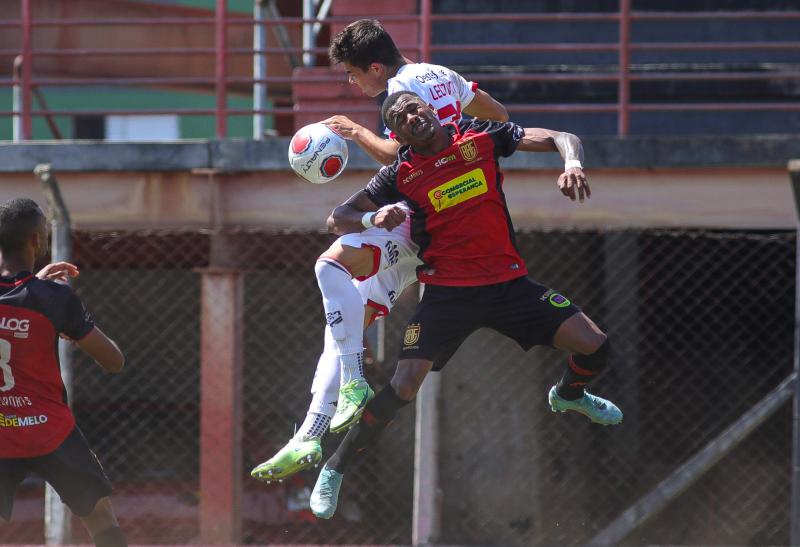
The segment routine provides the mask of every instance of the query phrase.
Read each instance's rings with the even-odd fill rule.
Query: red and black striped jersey
[[[435,285],[478,286],[504,282],[527,274],[527,269],[516,247],[514,231],[502,187],[503,175],[499,168],[498,159],[512,155],[524,134],[524,129],[517,124],[478,120],[470,120],[444,126],[451,136],[451,145],[435,156],[423,156],[416,153],[408,146],[401,147],[398,158],[392,165],[382,168],[365,189],[366,194],[379,206],[404,201],[412,208],[412,238],[420,247],[419,256],[424,263],[418,270],[419,281]]]
[[[94,323],[77,296],[68,286],[39,279],[27,272],[21,272],[12,278],[0,277],[0,458],[16,458],[40,456],[53,451],[63,442],[75,426],[74,416],[68,406],[58,358],[58,335],[62,333],[75,340],[83,338],[94,328]]]

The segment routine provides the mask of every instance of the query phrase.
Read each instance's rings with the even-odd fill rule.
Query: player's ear
[[[386,70],[386,66],[380,63],[371,63],[369,66],[369,71],[376,75],[382,75]]]

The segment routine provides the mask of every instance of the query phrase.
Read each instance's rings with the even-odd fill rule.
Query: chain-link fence
[[[543,347],[524,354],[513,342],[486,330],[472,335],[442,373],[439,467],[442,509],[442,544],[568,545],[587,541],[783,380],[792,371],[795,233],[628,230],[624,231],[532,231],[519,233],[517,241],[534,277],[570,297],[611,336],[613,344],[612,367],[593,390],[616,401],[626,414],[622,426],[600,427],[577,415],[550,413],[546,393],[561,373],[565,356]],[[199,232],[76,233],[74,255],[83,273],[74,285],[101,327],[121,345],[129,360],[123,375],[107,376],[78,353],[73,404],[77,419],[115,485],[114,505],[131,543],[187,543],[198,539],[201,321],[201,269],[209,265],[211,234]],[[281,484],[265,485],[249,479],[248,471],[286,443],[305,414],[315,365],[322,346],[323,313],[313,271],[314,259],[333,239],[325,234],[239,231],[227,234],[246,270],[244,296],[243,538],[248,543],[411,543],[414,408],[405,408],[364,465],[347,473],[337,517],[328,522],[315,520],[306,506],[317,473],[309,470]],[[669,507],[625,540],[630,544],[786,544],[789,540],[791,405],[786,405]],[[0,543],[42,542],[42,485],[31,479],[21,489],[11,524],[0,524]],[[405,321],[415,305],[416,293],[408,290],[385,325],[386,358],[368,371],[374,386],[389,381]],[[322,448],[330,455],[339,438],[328,434]],[[77,540],[88,540],[76,521]]]

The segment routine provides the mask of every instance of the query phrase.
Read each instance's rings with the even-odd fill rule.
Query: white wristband
[[[362,217],[361,222],[365,229],[366,228],[370,228],[374,226],[373,222],[372,221],[373,216],[377,213],[373,212],[366,212]]]
[[[572,168],[576,168],[583,169],[583,167],[580,161],[576,160],[572,159],[574,160],[566,160],[565,163],[565,171],[570,169]]]

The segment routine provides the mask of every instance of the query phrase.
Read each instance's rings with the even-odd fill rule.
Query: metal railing
[[[285,106],[264,107],[262,102],[254,102],[253,108],[232,108],[227,105],[228,94],[232,85],[263,86],[253,93],[261,93],[269,84],[290,84],[296,80],[290,75],[246,77],[229,75],[228,60],[233,56],[252,56],[256,59],[274,55],[325,55],[325,47],[229,47],[225,31],[230,27],[291,27],[350,22],[351,17],[327,17],[323,19],[296,17],[253,18],[227,12],[227,0],[217,0],[214,17],[35,19],[32,15],[31,0],[21,0],[20,20],[0,20],[0,30],[20,28],[21,36],[19,49],[0,49],[0,59],[19,56],[19,69],[10,80],[0,80],[0,86],[13,86],[18,90],[19,106],[10,110],[0,109],[0,116],[12,116],[19,121],[19,139],[32,139],[32,119],[38,116],[132,114],[214,115],[215,134],[219,139],[227,136],[227,117],[241,115],[285,117],[294,115],[297,108]],[[527,73],[481,72],[480,81],[509,82],[617,82],[616,102],[554,103],[541,104],[527,103],[506,105],[511,113],[617,113],[617,135],[629,135],[631,115],[635,113],[685,111],[800,111],[800,103],[789,101],[706,102],[635,102],[631,100],[631,83],[643,81],[694,81],[800,80],[800,72],[791,68],[765,72],[722,71],[665,72],[656,70],[632,73],[631,54],[638,52],[695,52],[800,51],[800,41],[790,39],[775,41],[637,41],[631,37],[631,24],[637,21],[738,20],[800,20],[800,11],[649,12],[632,10],[631,0],[620,0],[618,13],[529,13],[433,14],[431,0],[421,0],[419,15],[381,16],[383,22],[414,22],[418,24],[418,45],[403,50],[420,60],[431,60],[436,53],[471,52],[545,53],[549,52],[616,53],[617,65],[613,72],[550,73],[532,74]],[[35,90],[45,86],[99,86],[205,86],[215,94],[215,106],[211,108],[48,110],[39,99],[40,109],[33,108]],[[183,48],[37,48],[33,42],[33,30],[37,28],[116,26],[184,26],[189,25],[214,26],[214,43],[205,47]],[[526,23],[589,22],[617,22],[617,41],[597,43],[480,43],[436,44],[432,42],[432,26],[437,23]],[[41,77],[34,74],[33,63],[36,58],[65,58],[79,56],[154,56],[166,55],[205,56],[214,59],[214,72],[206,77]],[[332,72],[330,76],[304,77],[304,82],[343,82],[343,75]],[[374,104],[362,106],[342,106],[339,113],[374,112]],[[330,114],[329,109],[310,107],[302,111]]]

